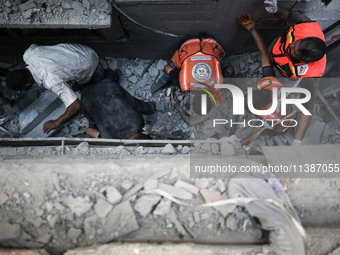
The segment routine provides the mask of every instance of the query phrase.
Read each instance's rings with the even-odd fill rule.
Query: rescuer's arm
[[[43,128],[44,133],[48,133],[47,134],[52,130],[56,129],[68,120],[74,116],[81,110],[82,106],[82,105],[79,99],[76,99],[66,110],[64,114],[63,114],[56,120],[50,120],[44,123]]]
[[[261,59],[262,67],[271,66],[271,61],[268,49],[263,40],[260,34],[256,28],[255,27],[255,23],[252,18],[248,15],[242,15],[237,18],[238,23],[239,23],[250,32],[252,36],[261,55]]]

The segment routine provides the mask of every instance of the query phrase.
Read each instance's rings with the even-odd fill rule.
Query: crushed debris
[[[36,0],[22,1],[7,1],[0,1],[0,27],[9,28],[60,28],[104,28],[110,26],[111,18],[111,6],[108,1],[97,0],[71,1],[66,0],[58,1],[40,1]]]
[[[148,101],[156,101],[157,116],[151,123],[145,115],[145,130],[154,135],[154,139],[166,139],[174,137],[186,140],[198,138],[203,139],[217,139],[216,142],[202,143],[195,144],[194,151],[201,153],[205,153],[213,155],[243,155],[247,152],[240,146],[239,140],[251,133],[252,128],[240,125],[234,130],[229,126],[219,125],[213,129],[212,120],[190,127],[181,117],[177,110],[172,107],[171,99],[176,99],[180,107],[186,111],[190,111],[190,94],[183,94],[178,88],[168,87],[160,90],[153,95],[150,91],[151,85],[161,77],[165,60],[128,59],[107,57],[101,60],[102,67],[114,70],[119,67],[122,72],[120,82],[122,87],[135,97]],[[29,134],[24,133],[32,127],[32,123],[40,123],[34,119],[40,116],[49,103],[42,104],[38,103],[51,93],[37,86],[33,86],[29,91],[22,92],[14,96],[17,102],[15,106],[11,107],[8,102],[0,101],[1,106],[0,117],[9,117],[8,121],[1,126],[9,132],[0,131],[0,137],[44,137],[41,126],[44,120]],[[313,115],[313,119],[319,118],[319,122],[311,121],[306,135],[302,144],[340,143],[340,136],[336,131],[340,132],[340,127],[332,124],[334,120],[328,113],[322,102],[317,101]],[[253,80],[246,79],[247,83],[240,86],[243,91],[248,86],[255,88],[257,79],[261,76],[260,56],[258,52],[228,57],[229,61],[235,68],[238,78],[253,78]],[[293,140],[294,128],[290,128],[284,135],[265,132],[254,141],[250,149],[250,154],[262,154],[261,147],[265,145],[289,146]],[[88,120],[83,114],[79,115],[55,132],[52,137],[89,138],[85,131],[88,126]],[[228,117],[233,118],[231,108],[231,100],[222,106],[214,108],[215,112],[211,113],[212,117],[224,119]],[[186,154],[190,152],[190,148],[185,146],[176,148],[169,144],[162,149],[161,153],[174,155],[179,153]],[[326,100],[335,107],[340,104],[336,94]],[[142,155],[146,153],[145,149],[140,148],[136,155]],[[246,119],[252,119],[257,117],[248,114],[243,117]],[[4,81],[2,81],[2,90],[6,93]],[[132,153],[122,148],[127,155]],[[49,101],[53,104],[53,96]],[[39,129],[39,132],[32,132]],[[52,113],[47,110],[48,114]]]

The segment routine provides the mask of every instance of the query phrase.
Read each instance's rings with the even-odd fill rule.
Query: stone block
[[[101,218],[103,218],[107,216],[107,215],[113,207],[112,205],[103,199],[101,199],[95,204],[94,209],[97,215]]]
[[[0,225],[0,240],[3,241],[13,239],[20,237],[21,233],[21,228],[19,224],[12,224],[1,222]]]
[[[71,196],[70,196],[64,200],[66,204],[76,216],[80,217],[81,216],[90,210],[92,206],[92,202],[90,202],[89,197],[81,197],[79,196],[75,198]]]
[[[106,197],[108,202],[109,202],[113,205],[118,203],[122,200],[122,196],[118,190],[115,187],[111,186],[105,186],[101,191],[102,194]]]
[[[169,214],[171,209],[171,201],[167,199],[162,199],[160,203],[157,206],[153,213],[154,215],[161,216],[165,216]]]
[[[144,184],[144,190],[153,190],[158,188],[158,181],[155,179],[149,179],[151,180],[147,180]]]
[[[181,199],[190,199],[194,196],[192,194],[181,188],[176,187],[162,183],[159,183],[158,188],[167,192],[174,197]]]
[[[161,199],[162,198],[158,195],[146,195],[144,196],[143,196],[138,199],[137,200],[134,206],[134,208],[141,216],[145,217],[150,213],[152,209]]]
[[[189,183],[185,182],[181,180],[178,180],[175,184],[174,186],[177,187],[182,188],[194,195],[198,193],[199,192],[199,188],[196,187],[196,186]]]
[[[222,199],[221,193],[218,191],[210,191],[206,189],[200,189],[200,192],[204,199],[206,203],[208,203],[220,200]]]
[[[165,154],[173,154],[177,152],[175,148],[170,144],[168,144],[162,149],[162,153]]]
[[[9,198],[5,192],[1,191],[0,192],[0,206],[1,206],[6,203],[9,199]]]

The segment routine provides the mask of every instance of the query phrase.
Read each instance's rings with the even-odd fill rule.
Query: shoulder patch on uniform
[[[308,64],[301,64],[303,65],[299,65],[297,69],[298,69],[298,74],[299,76],[304,75],[307,73],[308,69]]]

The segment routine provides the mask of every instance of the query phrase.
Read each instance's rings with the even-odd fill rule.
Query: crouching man
[[[144,121],[142,114],[153,114],[157,111],[154,102],[145,102],[133,97],[124,89],[120,86],[117,79],[115,80],[104,78],[104,79],[91,85],[90,85],[83,89],[81,97],[82,104],[85,111],[85,116],[90,120],[90,127],[85,130],[87,134],[94,138],[125,139],[150,139],[152,138],[143,131]]]

